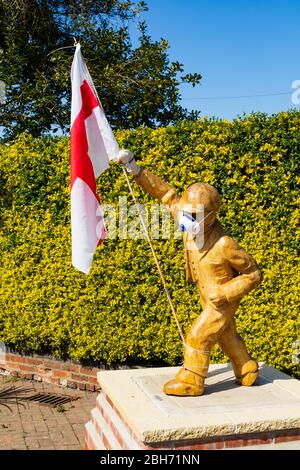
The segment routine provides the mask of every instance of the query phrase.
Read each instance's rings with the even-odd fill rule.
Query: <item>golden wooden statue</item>
[[[185,342],[184,365],[172,380],[168,381],[164,386],[164,393],[168,395],[185,396],[198,396],[204,393],[204,383],[208,371],[211,349],[217,343],[229,358],[232,364],[237,383],[248,387],[255,383],[258,373],[258,364],[248,353],[245,343],[237,332],[234,316],[243,297],[261,282],[262,274],[253,258],[229,236],[225,232],[223,228],[216,218],[220,203],[220,198],[216,189],[211,185],[204,183],[195,183],[188,187],[180,198],[173,188],[161,179],[146,169],[137,165],[131,152],[127,150],[121,150],[118,159],[134,177],[136,181],[145,191],[154,196],[169,207],[171,214],[178,220],[179,214],[187,214],[191,221],[196,219],[196,214],[200,207],[204,207],[204,220],[202,225],[204,241],[200,246],[197,242],[198,233],[192,231],[182,233],[185,251],[186,269],[187,280],[197,284],[200,300],[203,310],[199,316],[192,325]]]

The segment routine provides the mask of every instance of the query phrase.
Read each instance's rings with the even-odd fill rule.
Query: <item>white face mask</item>
[[[181,214],[179,218],[179,225],[181,232],[191,233],[191,234],[195,235],[199,234],[200,231],[204,232],[204,227],[203,223],[206,218],[215,211],[210,211],[204,218],[199,221],[196,220],[190,213],[186,212],[181,212]]]

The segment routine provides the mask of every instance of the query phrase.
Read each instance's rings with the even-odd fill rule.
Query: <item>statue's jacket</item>
[[[226,233],[221,224],[216,220],[208,235],[204,237],[204,243],[202,247],[198,248],[191,234],[183,234],[184,249],[187,281],[196,283],[199,289],[200,299],[203,309],[207,306],[209,292],[213,286],[221,286],[228,302],[226,310],[227,315],[234,314],[242,297],[250,291],[261,282],[262,275],[254,259]],[[176,207],[180,202],[180,198],[174,189],[168,184],[145,168],[142,168],[138,175],[135,176],[137,183],[146,191],[168,206],[173,217],[176,212]]]

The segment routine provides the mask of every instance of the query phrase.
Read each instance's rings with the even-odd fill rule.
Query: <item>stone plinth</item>
[[[96,406],[91,413],[91,419],[86,426],[86,449],[219,449],[300,439],[300,382],[264,364],[260,365],[260,376],[255,386],[251,387],[236,386],[231,366],[226,364],[218,364],[210,367],[205,394],[200,397],[173,397],[164,395],[162,391],[163,384],[175,375],[178,368],[156,368],[115,371],[102,371],[98,373],[98,380],[102,390],[98,396]]]

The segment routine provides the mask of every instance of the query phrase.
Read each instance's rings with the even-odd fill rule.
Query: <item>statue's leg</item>
[[[203,394],[204,390],[204,384],[208,369],[211,349],[218,340],[218,338],[229,322],[231,317],[227,316],[226,312],[222,312],[209,306],[202,313],[194,322],[186,339],[186,345],[184,357],[184,365],[176,375],[175,379],[171,380],[164,385],[164,393],[169,395],[184,396],[198,396]]]
[[[254,384],[258,374],[258,365],[256,361],[252,359],[248,352],[245,344],[241,336],[237,333],[235,321],[233,318],[218,340],[218,344],[231,361],[236,377],[236,382],[241,385],[250,386]]]

